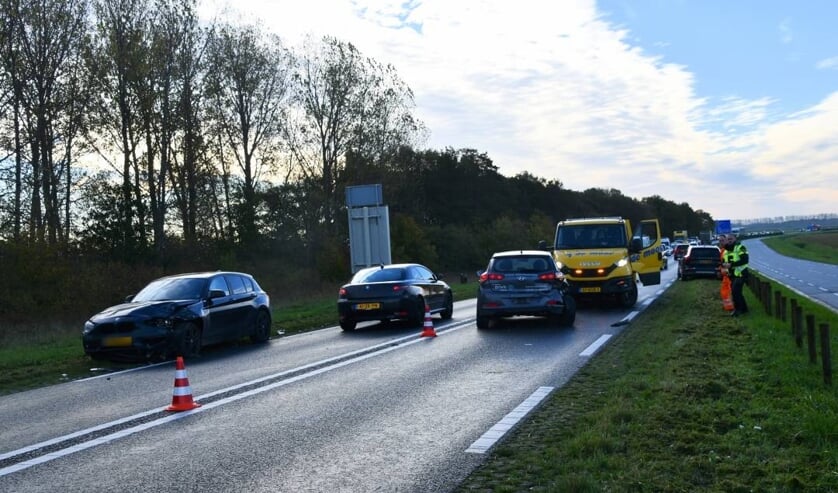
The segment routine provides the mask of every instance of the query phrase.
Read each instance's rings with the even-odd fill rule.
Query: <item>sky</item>
[[[581,191],[591,188],[616,189],[637,200],[654,195],[710,213],[716,219],[755,219],[838,213],[838,28],[838,0],[399,0],[201,0],[201,15],[233,22],[256,23],[279,36],[288,47],[298,45],[306,35],[329,35],[354,44],[363,55],[395,67],[400,77],[414,92],[417,116],[429,129],[426,149],[473,149],[486,154],[506,177],[525,172],[562,183],[566,189]]]

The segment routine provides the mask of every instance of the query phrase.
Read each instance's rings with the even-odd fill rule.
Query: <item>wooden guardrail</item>
[[[790,323],[791,334],[798,348],[802,349],[805,341],[808,351],[809,362],[817,365],[818,341],[820,345],[820,350],[824,383],[828,386],[832,384],[831,341],[829,324],[822,322],[817,324],[817,330],[819,337],[816,337],[816,323],[815,316],[811,314],[804,314],[798,298],[793,297],[789,300],[780,289],[775,290],[772,282],[752,273],[749,277],[748,283],[749,287],[761,303],[767,315],[775,317],[785,323]]]

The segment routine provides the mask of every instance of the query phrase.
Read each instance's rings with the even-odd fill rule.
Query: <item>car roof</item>
[[[493,258],[504,257],[511,257],[524,255],[535,256],[550,256],[550,253],[542,250],[511,250],[507,251],[497,252],[492,255]]]
[[[166,279],[189,278],[207,278],[212,277],[216,275],[223,274],[231,274],[244,276],[249,277],[253,277],[249,274],[240,272],[230,271],[204,271],[200,272],[195,272],[176,274],[164,276],[157,279]]]

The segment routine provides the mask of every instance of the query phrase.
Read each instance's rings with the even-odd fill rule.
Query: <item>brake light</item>
[[[339,291],[339,296],[341,297],[345,297],[347,294],[347,290],[344,288],[340,288]]]
[[[557,279],[557,276],[555,272],[549,272],[547,273],[541,274],[538,276],[539,280],[546,281],[553,281]]]
[[[495,273],[491,273],[483,272],[480,277],[479,282],[492,281],[497,281],[505,279],[503,274]]]
[[[394,285],[392,288],[393,291],[396,292],[400,291],[405,286],[399,285]]]

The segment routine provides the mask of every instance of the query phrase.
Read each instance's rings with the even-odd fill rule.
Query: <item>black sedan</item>
[[[106,309],[90,318],[85,324],[82,339],[85,353],[95,359],[138,357],[146,359],[166,358],[179,355],[187,357],[199,355],[202,346],[248,337],[255,342],[264,342],[270,338],[271,318],[269,296],[250,274],[217,271],[176,275],[154,280],[135,295],[128,297],[124,303]]]
[[[425,266],[413,263],[383,265],[361,269],[339,291],[338,304],[339,324],[344,331],[353,331],[359,321],[388,321],[402,318],[413,325],[422,325],[427,305],[432,314],[439,313],[443,319],[451,319],[453,312],[453,295],[449,286]]]

